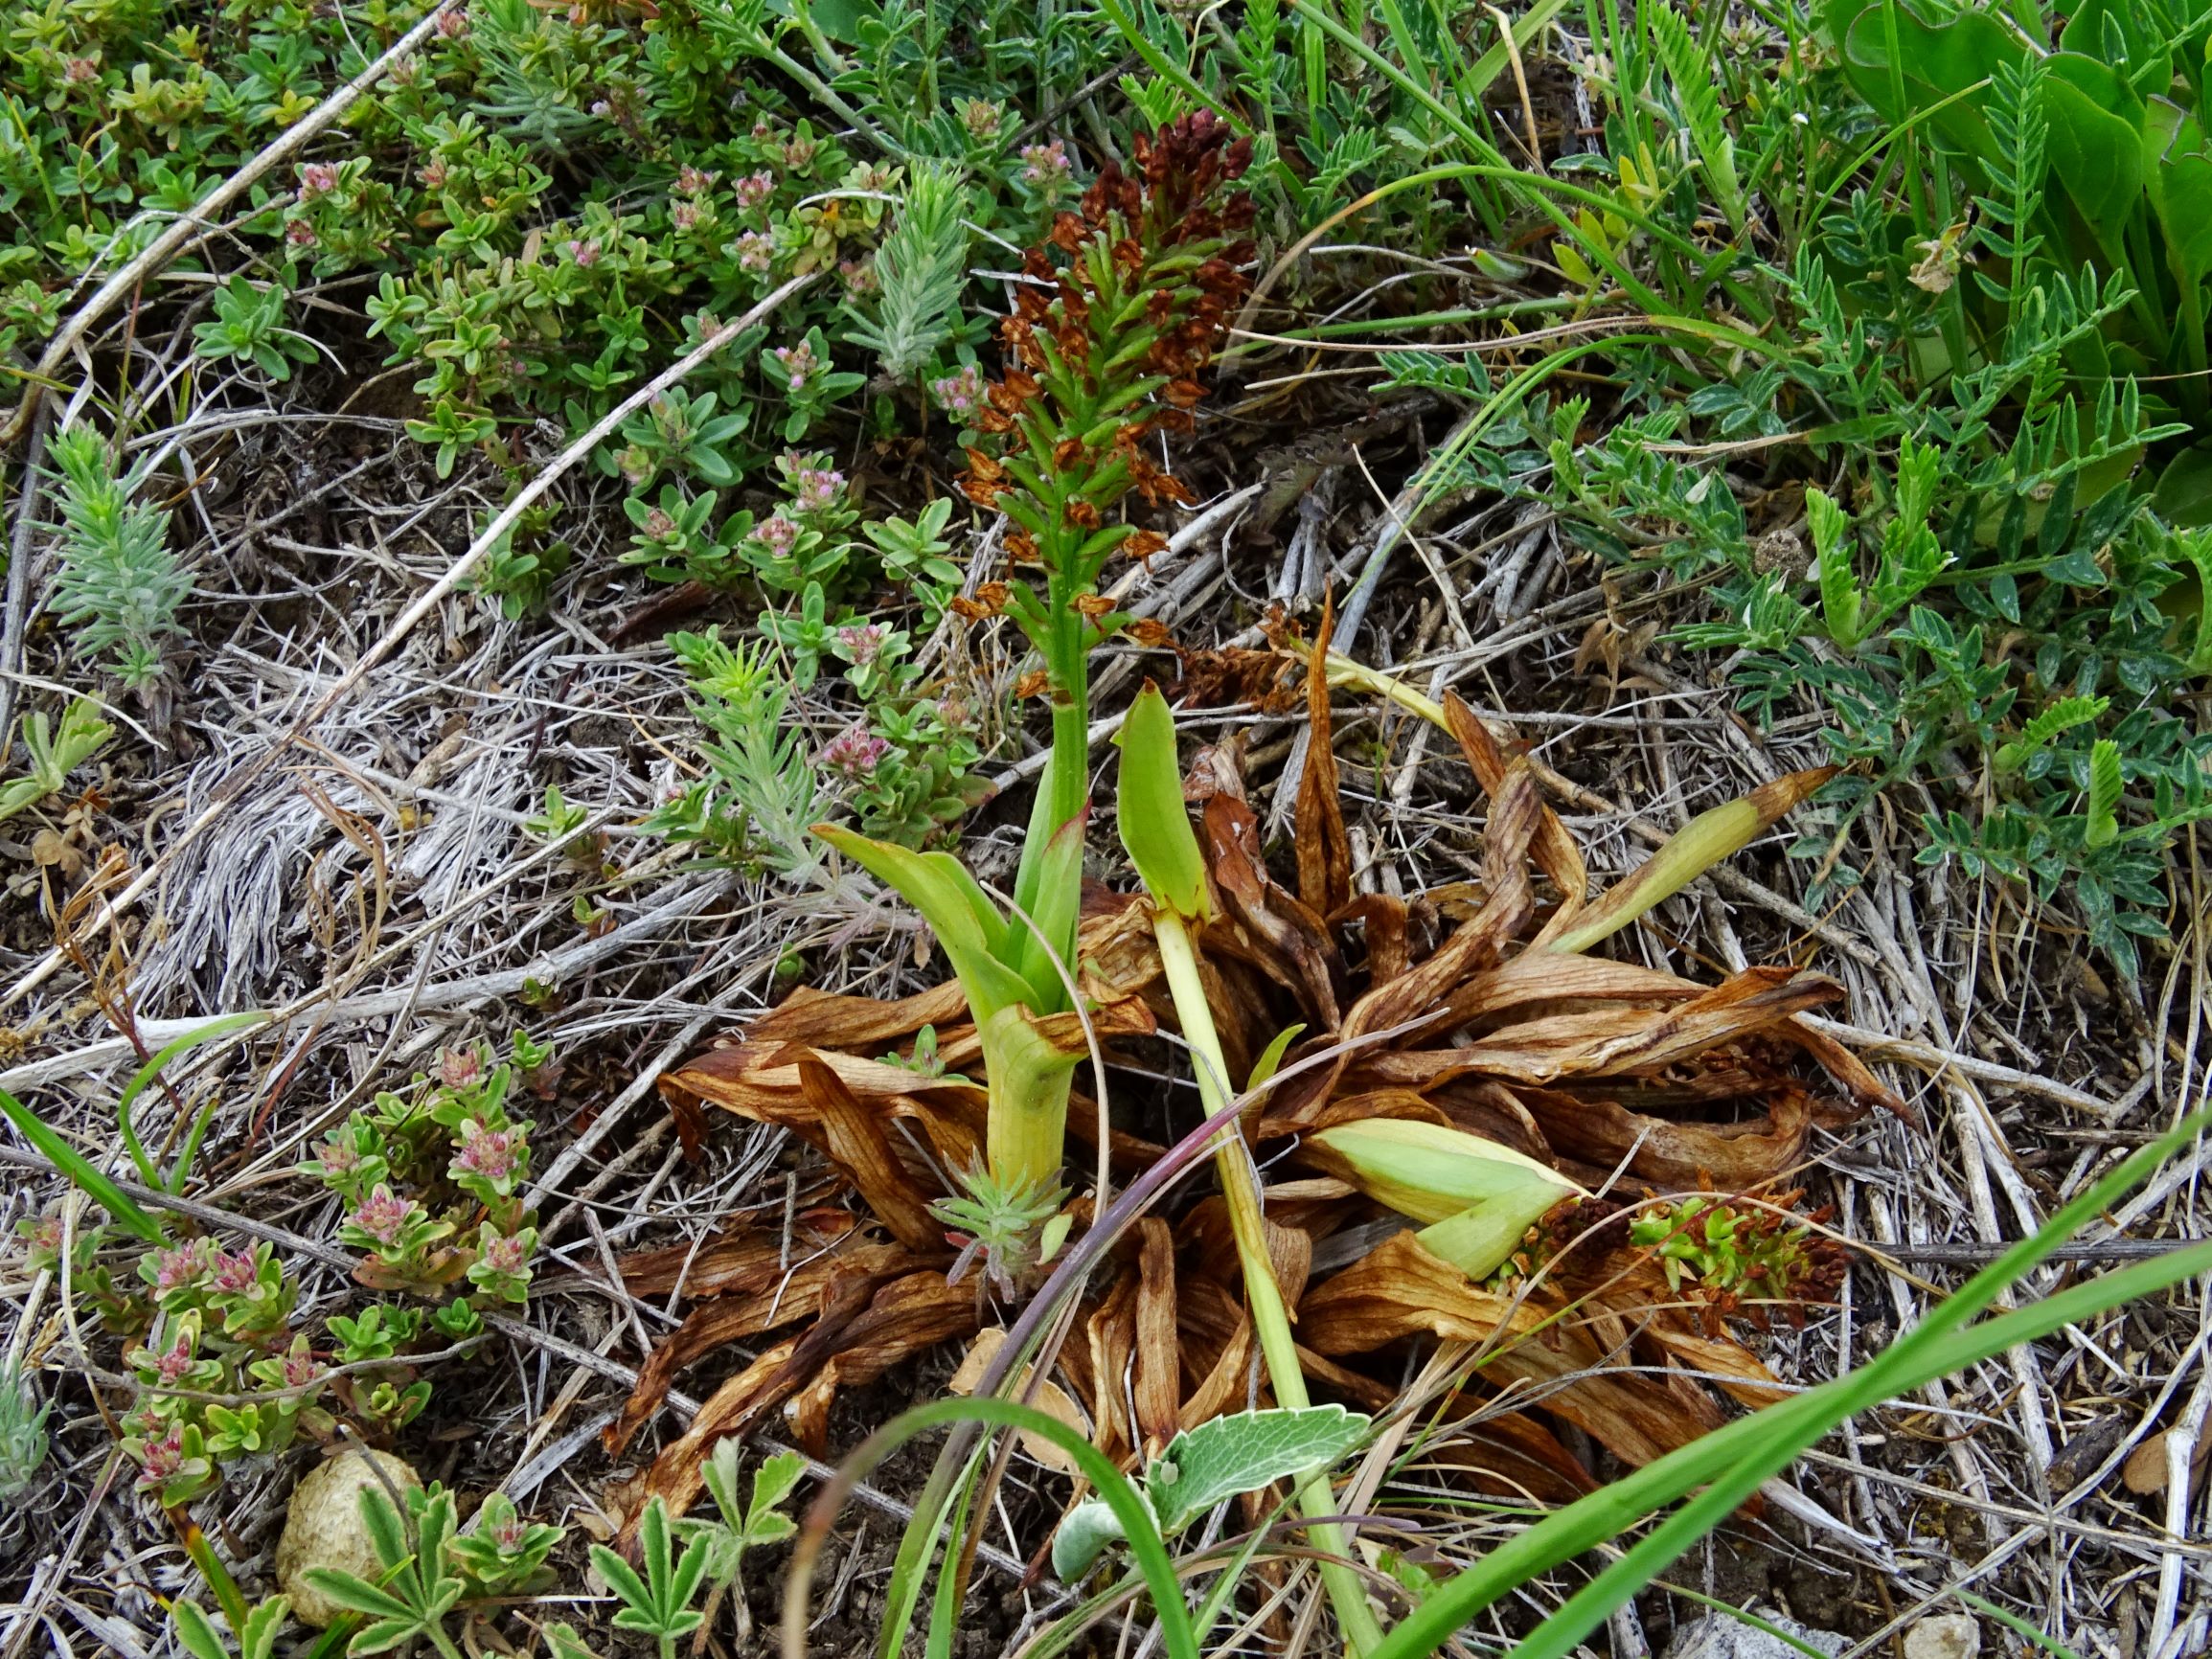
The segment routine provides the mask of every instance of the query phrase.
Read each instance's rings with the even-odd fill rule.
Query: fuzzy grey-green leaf
[[[1218,1418],[1177,1435],[1153,1468],[1160,1472],[1172,1466],[1176,1478],[1163,1483],[1148,1475],[1147,1492],[1160,1517],[1163,1533],[1171,1536],[1221,1501],[1269,1484],[1328,1468],[1366,1438],[1371,1420],[1334,1404],[1301,1408],[1250,1411]]]

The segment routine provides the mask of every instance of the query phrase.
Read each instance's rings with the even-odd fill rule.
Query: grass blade
[[[1151,1595],[1160,1633],[1170,1659],[1199,1659],[1198,1647],[1176,1572],[1146,1499],[1084,1436],[1046,1414],[1007,1400],[989,1398],[944,1399],[911,1409],[871,1434],[818,1494],[802,1539],[801,1551],[818,1543],[853,1486],[902,1444],[932,1428],[969,1422],[1036,1434],[1063,1450],[1110,1508],[1123,1527],[1130,1553]],[[807,1659],[807,1605],[804,1599],[788,1595],[784,1610],[782,1643],[785,1659]]]
[[[63,1174],[110,1213],[118,1223],[148,1244],[160,1245],[167,1237],[164,1228],[71,1144],[10,1094],[0,1090],[0,1110],[24,1137]]]
[[[1863,1368],[1736,1421],[1565,1508],[1523,1532],[1448,1582],[1393,1631],[1372,1659],[1412,1659],[1431,1652],[1474,1616],[1533,1576],[1613,1537],[1652,1511],[1710,1482],[1708,1489],[1587,1585],[1516,1650],[1514,1659],[1566,1652],[1630,1594],[1733,1511],[1763,1482],[1848,1416],[2119,1304],[2212,1269],[2212,1243],[2191,1245],[2115,1271],[1981,1324],[1967,1326],[1995,1297],[2212,1123],[2212,1112],[2200,1112],[2129,1159],[1930,1312],[1919,1329]]]

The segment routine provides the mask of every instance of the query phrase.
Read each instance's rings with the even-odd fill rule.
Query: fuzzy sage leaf
[[[1141,1490],[1159,1521],[1162,1535],[1171,1539],[1220,1502],[1282,1480],[1293,1480],[1330,1468],[1366,1438],[1372,1420],[1335,1404],[1254,1410],[1218,1418],[1177,1435],[1145,1471]],[[1089,1499],[1072,1511],[1056,1536],[1053,1557],[1055,1572],[1065,1579],[1083,1575],[1106,1545],[1123,1535],[1118,1519],[1105,1503]]]

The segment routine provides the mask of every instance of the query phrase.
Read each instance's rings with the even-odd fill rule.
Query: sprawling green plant
[[[2010,321],[2034,289],[2038,265],[2073,269],[2087,262],[2124,282],[2130,296],[2113,328],[2075,343],[2067,366],[2083,381],[2151,375],[2201,430],[2212,411],[2206,370],[2207,275],[2212,275],[2212,166],[2201,108],[2212,13],[2187,0],[2073,8],[2054,41],[2009,12],[1960,6],[1826,0],[1814,9],[1818,28],[1852,90],[1890,125],[1914,127],[1913,144],[1940,152],[1947,169],[1930,174],[1925,223],[1980,218],[1973,238],[1995,257],[1973,268],[1972,284],[1934,286],[1958,268],[1959,245],[1935,239],[1922,283],[1956,312],[1944,319],[1945,347],[1955,370],[1969,367],[1975,341],[1993,330],[1974,311]]]

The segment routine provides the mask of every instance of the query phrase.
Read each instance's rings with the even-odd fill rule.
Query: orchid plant
[[[1006,372],[967,402],[969,500],[1005,515],[1012,570],[953,605],[969,621],[1010,616],[1042,660],[1023,688],[1051,701],[1052,751],[1033,809],[1011,903],[988,892],[947,852],[920,852],[825,825],[816,832],[898,891],[924,916],[965,989],[983,1050],[989,1101],[986,1167],[969,1177],[962,1216],[981,1202],[996,1213],[1049,1216],[1058,1205],[1067,1098],[1081,1044],[1043,1021],[1071,1011],[1089,763],[1089,654],[1121,633],[1146,631],[1098,588],[1110,558],[1146,558],[1165,549],[1166,537],[1115,512],[1132,490],[1152,507],[1195,500],[1143,450],[1153,433],[1191,431],[1203,371],[1244,292],[1251,199],[1224,192],[1247,168],[1251,146],[1203,111],[1136,142],[1133,172],[1110,163],[1026,259],[1014,312],[1000,327]]]

